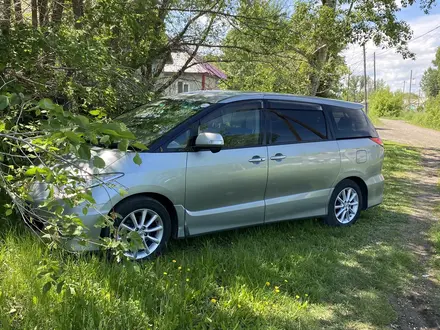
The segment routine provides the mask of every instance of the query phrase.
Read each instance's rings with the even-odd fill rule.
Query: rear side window
[[[317,142],[327,139],[327,129],[324,115],[322,111],[314,110],[302,110],[270,109],[269,114],[270,140],[270,144],[284,144],[306,142]]]
[[[374,127],[365,114],[361,109],[351,109],[331,106],[329,108],[330,118],[334,125],[335,129],[335,133],[336,139],[358,138],[365,137],[379,137]]]

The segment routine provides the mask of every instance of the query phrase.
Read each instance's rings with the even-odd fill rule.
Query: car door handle
[[[273,160],[281,160],[286,158],[286,156],[280,153],[278,153],[276,154],[269,159]]]
[[[254,158],[249,159],[249,162],[256,163],[262,162],[266,160],[264,157],[256,156],[252,157]]]

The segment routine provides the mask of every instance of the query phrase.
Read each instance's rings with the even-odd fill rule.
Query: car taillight
[[[383,147],[383,142],[380,137],[373,137],[369,139],[376,143]]]

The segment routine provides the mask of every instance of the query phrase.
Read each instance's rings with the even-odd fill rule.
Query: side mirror
[[[200,133],[197,137],[195,143],[195,147],[198,149],[208,149],[212,151],[213,152],[217,152],[221,150],[221,149],[224,145],[224,140],[221,134],[216,133],[204,132],[205,133]]]

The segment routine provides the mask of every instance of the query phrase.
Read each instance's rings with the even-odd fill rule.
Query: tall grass
[[[416,112],[410,111],[402,112],[401,115],[402,118],[411,123],[424,127],[440,130],[440,95],[436,96],[438,97],[433,98],[429,98],[424,104],[423,108],[419,109],[420,111]]]
[[[97,254],[76,256],[60,251],[50,251],[23,227],[3,224],[0,235],[0,329],[281,329],[301,329],[340,328],[365,329],[386,327],[397,317],[389,302],[389,295],[400,292],[410,281],[416,263],[410,252],[402,248],[405,238],[402,230],[407,222],[411,206],[407,191],[413,183],[405,178],[407,173],[417,169],[420,154],[415,150],[394,144],[387,144],[384,171],[387,180],[384,205],[364,212],[357,224],[346,228],[333,228],[325,226],[318,220],[295,221],[263,226],[172,242],[166,255],[155,260],[139,264],[129,262],[118,264],[109,261]],[[46,293],[41,292],[44,279],[38,277],[38,267],[42,261],[65,265],[64,289],[60,294],[53,288]]]

